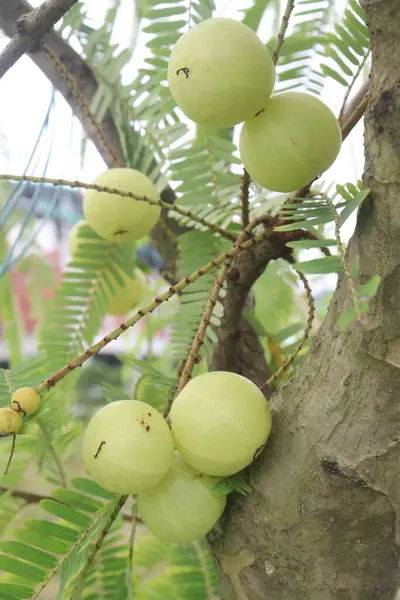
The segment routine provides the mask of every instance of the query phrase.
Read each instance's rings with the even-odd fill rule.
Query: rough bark
[[[370,27],[373,62],[370,101],[366,119],[365,183],[372,191],[359,213],[356,231],[349,245],[349,259],[353,264],[357,254],[360,260],[359,276],[362,283],[378,272],[383,281],[371,307],[366,327],[355,325],[341,333],[334,325],[350,301],[346,281],[341,279],[325,320],[302,367],[291,381],[272,397],[273,429],[267,448],[250,471],[253,492],[247,497],[233,499],[219,528],[210,537],[211,546],[220,566],[226,598],[245,600],[392,600],[399,586],[400,410],[400,82],[399,47],[400,13],[398,0],[363,0]]]

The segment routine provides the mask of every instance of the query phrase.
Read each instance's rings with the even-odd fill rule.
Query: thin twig
[[[125,504],[129,496],[121,496],[119,501],[112,512],[109,516],[96,541],[85,560],[84,564],[74,578],[74,583],[73,587],[70,591],[70,597],[74,597],[88,571],[92,565],[111,527],[118,516],[124,504]]]
[[[245,228],[249,223],[249,194],[250,178],[249,174],[245,168],[241,180],[241,196],[242,218],[242,227]]]
[[[278,61],[280,51],[284,43],[286,31],[289,24],[290,17],[295,5],[295,0],[288,0],[284,14],[282,18],[280,30],[278,34],[276,44],[272,56],[274,64],[276,65]]]
[[[16,25],[17,32],[4,49],[0,55],[0,79],[26,52],[39,50],[41,40],[46,34],[69,10],[78,0],[46,0],[41,6],[22,16],[17,20]]]
[[[184,368],[181,375],[177,388],[177,393],[179,393],[190,380],[192,371],[198,359],[200,349],[204,342],[204,337],[207,329],[210,323],[210,319],[217,302],[219,294],[225,280],[230,264],[229,261],[223,268],[218,277],[216,278],[207,302],[196,334],[194,339]],[[167,410],[164,416],[166,416],[169,411]]]
[[[43,45],[42,49],[43,51],[55,65],[62,77],[74,96],[76,101],[82,112],[90,122],[105,150],[110,156],[114,164],[119,167],[123,167],[125,166],[115,150],[110,144],[101,125],[96,120],[91,110],[89,105],[80,93],[74,80],[67,69],[57,56],[47,45]]]
[[[309,308],[307,323],[303,333],[302,337],[293,353],[288,358],[281,366],[260,388],[262,390],[271,385],[293,362],[303,347],[311,331],[315,312],[315,307],[311,289],[305,275],[299,271],[296,271],[304,286],[306,291],[308,302],[308,310]]]
[[[38,394],[52,387],[67,376],[70,372],[79,367],[91,357],[96,354],[109,343],[117,338],[130,327],[134,325],[141,319],[148,314],[152,312],[161,304],[169,299],[205,274],[221,264],[237,255],[241,251],[249,248],[264,239],[265,235],[261,235],[235,246],[230,252],[221,254],[215,259],[205,265],[189,276],[184,278],[165,292],[156,297],[150,304],[139,310],[131,317],[95,344],[89,348],[45,380],[34,389]]]
[[[73,188],[79,188],[98,191],[122,196],[145,202],[151,205],[155,205],[177,213],[189,219],[202,225],[226,238],[233,242],[237,239],[234,235],[206,220],[185,210],[178,206],[170,204],[161,200],[150,199],[146,196],[140,196],[132,192],[127,192],[114,188],[93,184],[89,184],[84,182],[50,178],[23,175],[5,174],[0,174],[0,180],[21,181],[29,181],[35,183],[46,183],[55,186],[61,186]]]
[[[13,458],[15,450],[16,440],[16,434],[13,434],[12,437],[12,443],[9,458],[6,467],[5,472],[4,470],[4,475],[7,475]]]

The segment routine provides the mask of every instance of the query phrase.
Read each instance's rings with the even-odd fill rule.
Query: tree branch
[[[78,0],[46,0],[41,6],[19,17],[15,22],[17,32],[0,55],[0,79],[19,59],[23,54],[30,51],[34,52],[39,50],[43,38],[46,34],[69,10]]]
[[[55,53],[75,80],[79,94],[90,104],[96,92],[98,85],[90,66],[52,29],[46,36],[46,46]],[[37,52],[29,55],[32,60],[48,79],[55,89],[61,93],[69,105],[72,111],[79,119],[88,137],[92,140],[103,159],[109,167],[113,164],[112,158],[106,151],[87,117],[82,111],[75,97],[70,88],[52,60],[45,53]],[[0,0],[0,27],[8,37],[12,37],[14,23],[24,14],[32,11],[31,5],[25,0]],[[102,122],[103,130],[110,144],[123,159],[117,127],[111,114],[108,110]]]

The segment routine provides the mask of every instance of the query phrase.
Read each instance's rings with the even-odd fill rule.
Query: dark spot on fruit
[[[113,233],[113,236],[122,235],[128,233],[128,230],[124,230],[123,229],[119,230]]]
[[[188,67],[182,67],[184,68],[180,68],[176,71],[176,75],[180,75],[178,74],[182,71],[184,73],[186,80],[189,76],[189,72],[190,72]]]
[[[298,145],[296,141],[291,137],[289,137],[290,140],[292,144],[296,146]]]
[[[145,424],[145,428],[146,432],[149,432],[150,430],[150,426],[147,424]]]
[[[264,112],[265,109],[263,108],[256,113],[255,114],[254,116],[257,116]]]

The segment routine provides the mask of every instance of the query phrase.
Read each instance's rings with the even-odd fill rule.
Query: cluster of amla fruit
[[[175,398],[169,417],[170,426],[157,410],[144,402],[133,400],[115,401],[100,409],[90,420],[83,437],[83,457],[87,471],[99,485],[110,491],[125,495],[137,495],[138,512],[150,530],[158,537],[169,542],[184,543],[200,538],[212,529],[224,511],[227,494],[216,493],[215,486],[220,479],[234,474],[248,466],[258,455],[265,445],[271,429],[271,412],[264,395],[251,381],[240,375],[231,372],[215,371],[200,375],[191,380]]]
[[[339,154],[342,138],[338,121],[329,108],[317,98],[308,94],[295,92],[281,93],[271,97],[275,82],[275,68],[269,52],[253,30],[241,22],[225,18],[211,18],[200,23],[185,33],[178,41],[172,51],[168,67],[168,79],[170,90],[177,104],[186,115],[199,125],[216,128],[226,128],[245,122],[241,130],[239,146],[241,160],[252,179],[261,186],[276,192],[291,192],[303,187],[329,168]]]
[[[23,417],[33,415],[39,408],[40,404],[40,400],[39,396],[33,388],[23,387],[14,391],[11,397],[11,401],[9,407],[0,407],[0,437],[5,437],[11,435],[16,435],[21,429],[23,421]]]

